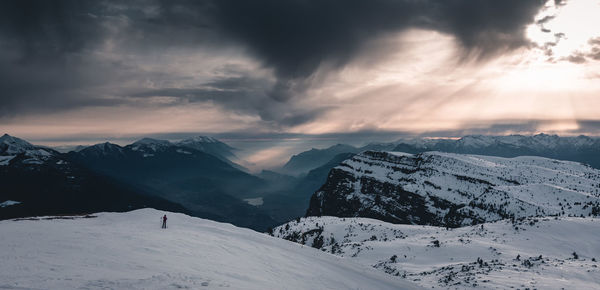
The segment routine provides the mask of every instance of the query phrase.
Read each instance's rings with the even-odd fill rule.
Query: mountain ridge
[[[600,171],[576,162],[560,161],[539,157],[524,157],[508,158],[435,152],[428,152],[416,154],[374,151],[366,151],[344,161],[330,171],[327,181],[311,198],[307,216],[367,217],[395,223],[418,224],[455,227],[509,218],[543,215],[600,215]]]
[[[310,170],[324,164],[338,154],[343,153],[357,153],[368,150],[405,152],[410,153],[420,153],[430,151],[436,151],[452,153],[471,154],[506,157],[527,156],[537,156],[555,159],[582,162],[600,169],[600,138],[582,135],[575,137],[563,137],[541,133],[536,135],[510,135],[502,136],[480,135],[467,135],[460,138],[404,138],[390,143],[370,143],[366,145],[357,147],[345,144],[338,144],[327,148],[319,149],[314,148],[292,156],[280,171],[287,174],[300,175],[305,174]]]

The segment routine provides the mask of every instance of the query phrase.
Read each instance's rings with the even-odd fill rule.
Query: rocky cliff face
[[[600,214],[600,171],[579,163],[536,157],[525,157],[507,158],[434,152],[411,154],[392,152],[366,151],[347,160],[331,170],[326,183],[312,196],[307,216],[367,217],[394,223],[434,225],[454,227],[475,224],[508,218],[531,216],[562,215],[584,216]]]

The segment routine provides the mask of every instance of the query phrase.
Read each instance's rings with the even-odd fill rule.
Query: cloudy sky
[[[124,140],[146,135],[176,138],[199,133],[234,138],[262,138],[266,136],[311,137],[424,135],[429,136],[458,136],[466,134],[555,133],[563,135],[600,134],[600,1],[582,0],[558,1],[498,0],[346,0],[232,1],[228,0],[172,1],[95,1],[9,0],[0,2],[0,128],[7,133],[42,143],[87,143],[104,139]]]

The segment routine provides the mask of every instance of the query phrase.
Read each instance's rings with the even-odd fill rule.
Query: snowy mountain
[[[159,219],[165,212],[149,209],[144,209],[126,213],[104,213],[75,217],[66,216],[31,219],[0,221],[0,244],[4,250],[0,252],[0,288],[17,289],[182,289],[218,289],[222,288],[239,289],[422,289],[412,283],[400,280],[348,259],[341,258],[293,243],[249,230],[211,221],[191,217],[181,214],[168,213],[168,229],[160,229]]]
[[[261,198],[265,193],[265,181],[249,174],[210,154],[193,148],[180,146],[167,141],[145,138],[124,147],[106,142],[87,147],[79,151],[63,154],[48,148],[33,145],[23,140],[6,135],[0,140],[0,182],[5,190],[0,190],[0,204],[11,200],[19,203],[0,207],[0,219],[46,214],[64,214],[106,210],[121,211],[150,206],[163,209],[188,213],[198,217],[227,222],[261,231],[288,220],[274,220],[271,213],[258,206],[249,204],[243,200]],[[217,143],[215,139],[197,139],[204,142]]]
[[[475,135],[468,135],[458,139],[442,138],[406,138],[390,143],[373,143],[360,147],[355,147],[350,145],[340,144],[324,149],[312,149],[293,156],[284,166],[281,171],[288,174],[298,175],[306,173],[310,170],[321,166],[338,154],[345,153],[358,153],[364,151],[391,151],[413,153],[420,153],[430,151],[436,151],[454,153],[483,155],[505,157],[530,156],[537,156],[555,159],[573,161],[585,163],[600,169],[600,139],[586,136],[568,137],[560,137],[556,135],[539,134],[530,136],[519,135],[497,136]]]
[[[235,149],[213,137],[201,136],[196,136],[191,138],[188,138],[174,143],[179,146],[191,148],[213,155],[223,160],[232,161],[238,160],[234,153]]]
[[[162,140],[149,138],[143,138],[127,146],[133,151],[140,151],[148,155],[146,157],[151,156],[155,152],[164,150],[172,145],[170,141],[166,140]]]
[[[325,184],[312,196],[307,216],[367,217],[395,223],[433,225],[455,227],[517,217],[547,215],[565,215],[584,216],[600,214],[600,171],[579,163],[535,157],[525,157],[507,158],[435,152],[416,154],[390,152],[366,151],[347,160],[331,170]]]
[[[55,146],[51,146],[52,149],[57,151],[61,153],[67,153],[71,151],[73,151],[77,152],[90,146],[88,145],[59,145]]]
[[[246,198],[258,197],[264,185],[264,180],[251,175],[208,153],[189,147],[184,147],[168,141],[145,138],[124,147],[114,144],[104,143],[91,146],[78,152],[71,152],[67,154],[69,160],[100,174],[106,175],[130,186],[185,206],[194,215],[205,218],[209,218],[263,231],[278,223],[264,211],[243,201]]]
[[[124,149],[120,146],[116,144],[106,142],[104,143],[96,144],[82,149],[77,151],[80,155],[85,156],[89,158],[122,158],[124,155]]]
[[[33,145],[18,138],[6,135],[1,137],[0,148],[3,162],[0,166],[0,183],[3,187],[0,191],[0,219],[52,214],[62,214],[85,213],[96,211],[123,211],[150,206],[167,210],[187,212],[183,207],[158,197],[145,195],[139,191],[115,180],[93,172],[65,158],[65,156],[53,150]]]
[[[513,222],[506,220],[455,229],[438,227],[409,225],[397,225],[365,218],[308,217],[274,228],[272,235],[313,247],[375,268],[399,280],[414,282],[426,288],[461,289],[469,288],[480,289],[600,289],[600,242],[600,220],[596,218],[554,217],[517,219]]]
[[[33,164],[41,164],[54,155],[58,154],[58,152],[48,148],[33,145],[27,141],[5,134],[0,137],[0,166],[5,166],[9,164],[12,159],[20,155],[25,158],[21,162]]]
[[[210,154],[220,159],[229,163],[234,164],[230,159],[238,159],[233,152],[235,149],[215,138],[203,136],[197,136],[192,138],[181,140],[177,142],[173,142],[165,140],[150,138],[142,138],[127,146],[131,151],[138,151],[146,154],[146,157],[151,157],[156,151],[163,151],[170,147],[175,146],[182,148],[189,148],[206,153]],[[71,150],[77,152],[90,147],[99,153],[103,151],[118,150],[122,151],[123,147],[108,142],[85,147],[78,146],[76,150]],[[110,153],[101,153],[106,155],[110,155]],[[179,150],[185,154],[184,150]]]
[[[600,139],[586,136],[568,137],[560,137],[556,135],[538,134],[539,135],[527,136],[520,135],[498,136],[470,135],[457,139],[425,139],[421,138],[400,140],[392,151],[415,153],[419,153],[429,151],[437,151],[454,153],[473,154],[505,157],[528,156],[537,156],[563,160],[567,160],[580,162],[588,164],[596,168],[600,168]]]

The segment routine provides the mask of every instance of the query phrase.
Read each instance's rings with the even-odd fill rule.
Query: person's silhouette
[[[165,214],[162,218],[162,228],[165,229],[167,228],[166,221],[167,223],[167,218]]]

